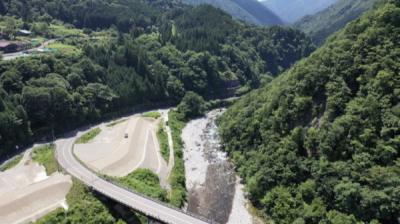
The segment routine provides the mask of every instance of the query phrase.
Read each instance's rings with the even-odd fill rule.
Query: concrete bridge
[[[133,209],[144,214],[150,218],[156,220],[169,224],[212,224],[213,222],[202,217],[191,214],[162,202],[156,200],[118,185],[110,181],[100,177],[80,163],[73,154],[73,146],[77,136],[56,141],[56,156],[59,164],[68,173],[81,181],[89,187],[98,192]]]

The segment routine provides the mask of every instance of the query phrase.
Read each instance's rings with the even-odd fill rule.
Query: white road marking
[[[73,138],[57,141],[57,158],[60,164],[66,171],[97,191],[126,205],[138,211],[140,211],[147,215],[164,222],[174,224],[207,224],[208,222],[201,220],[183,212],[169,207],[155,201],[139,195],[99,178],[96,174],[89,170],[76,160],[73,154],[72,148],[77,137],[71,137]],[[147,145],[148,136],[149,129],[147,132],[145,148]],[[146,158],[142,156],[142,162]]]
[[[96,179],[90,182],[94,182],[96,181],[100,182],[104,182],[105,187],[110,188],[107,190],[111,191],[116,194],[125,199],[125,203],[130,205],[129,201],[134,199],[133,198],[132,196],[136,197],[140,197],[124,189],[118,188],[118,190],[112,189],[116,187],[116,186],[110,183],[106,182],[101,179],[96,180],[97,177],[94,178]],[[142,202],[138,200],[134,200],[134,203],[140,203],[139,207],[145,207],[149,210],[155,210],[155,208],[153,208],[145,203],[155,204],[155,206],[159,206],[159,205],[152,201],[144,198],[145,202]],[[158,210],[157,208],[156,213],[162,213],[163,215],[173,217],[173,218],[183,222],[184,223],[191,223],[178,217],[174,216],[159,209]],[[113,198],[118,199],[118,197],[112,195],[102,190],[101,191],[101,187],[96,187],[96,183],[92,184],[89,183],[88,185],[105,194],[108,195]],[[74,169],[77,168],[83,168],[83,166],[79,164],[77,167],[71,166],[74,164],[69,164],[71,173],[79,173],[79,171]],[[78,177],[80,177],[84,178],[85,174],[81,176],[80,175],[76,175],[77,177],[85,182],[87,182],[82,179]],[[64,158],[73,157],[73,156],[68,153],[68,155]],[[65,152],[70,150],[62,150],[65,157]],[[65,160],[66,163],[69,163],[68,160]],[[85,170],[88,173],[92,174],[92,173]]]
[[[147,153],[146,152],[148,142],[149,130],[147,130],[145,140],[145,142],[142,155],[140,162],[137,164],[133,170],[135,170],[139,168],[144,163],[146,156]]]
[[[156,139],[156,137],[154,131],[151,131],[154,147],[155,152],[157,156],[158,162],[157,174],[160,174],[162,163],[161,152],[158,150],[156,149],[160,147],[156,147],[158,146],[155,139]]]

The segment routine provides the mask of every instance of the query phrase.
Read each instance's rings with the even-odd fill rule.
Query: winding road
[[[119,186],[98,176],[80,163],[73,154],[73,149],[74,143],[78,137],[78,136],[67,138],[56,141],[56,157],[61,167],[67,172],[84,183],[89,187],[104,195],[148,216],[165,223],[176,224],[206,224],[211,222],[203,218],[190,214],[161,202]]]

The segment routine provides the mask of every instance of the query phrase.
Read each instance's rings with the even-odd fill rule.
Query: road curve
[[[160,221],[171,224],[210,224],[211,222],[184,212],[176,208],[171,207],[166,204],[162,203],[126,189],[115,184],[107,181],[101,178],[80,163],[73,154],[73,147],[77,136],[66,139],[63,139],[56,141],[56,155],[59,165],[67,172],[84,183],[91,188],[107,196],[148,216]]]

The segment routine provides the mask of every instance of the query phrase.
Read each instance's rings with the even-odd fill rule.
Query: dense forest
[[[226,151],[230,154],[246,184],[246,188],[252,201],[265,215],[277,223],[338,224],[368,223],[397,224],[400,217],[400,78],[399,74],[400,48],[400,2],[396,0],[388,0],[349,25],[330,39],[324,46],[264,87],[246,96],[228,110],[219,122],[221,126],[220,131]]]
[[[0,2],[0,14],[5,15],[14,16],[22,19],[27,22],[40,21],[52,22],[53,19],[57,19],[75,26],[79,28],[101,29],[113,26],[117,27],[120,31],[129,32],[140,32],[146,29],[150,29],[157,21],[160,17],[161,12],[166,12],[184,7],[175,0],[166,1],[160,0],[116,0],[110,1],[102,0],[98,1],[86,0],[51,0],[47,1],[43,0],[5,0]]]
[[[129,109],[138,105],[146,105],[163,102],[178,103],[187,91],[193,91],[205,97],[224,96],[226,88],[238,87],[241,92],[256,88],[290,66],[299,59],[310,54],[314,49],[310,39],[300,32],[292,29],[279,27],[263,28],[247,25],[232,19],[229,15],[218,9],[204,5],[192,8],[173,1],[125,0],[101,1],[77,0],[73,1],[55,0],[51,1],[39,0],[32,1],[18,0],[0,1],[0,11],[8,20],[21,19],[16,28],[32,29],[39,24],[63,23],[82,29],[90,36],[92,32],[108,29],[111,34],[103,41],[94,38],[83,41],[78,37],[69,38],[69,43],[80,49],[80,54],[67,55],[59,53],[21,58],[0,62],[0,154],[44,136],[50,136],[99,119],[109,114]]]
[[[343,28],[346,24],[362,15],[366,11],[372,8],[376,2],[381,0],[337,0],[333,5],[326,9],[313,15],[309,15],[296,22],[293,26],[303,31],[311,37],[316,44],[320,45],[331,35],[337,31]]]

